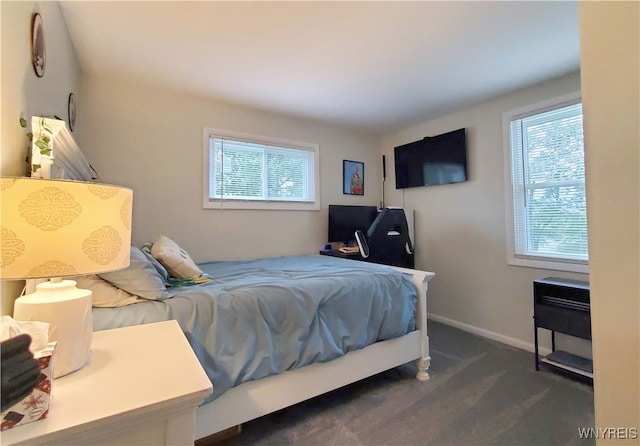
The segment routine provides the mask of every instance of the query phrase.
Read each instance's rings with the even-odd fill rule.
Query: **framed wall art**
[[[347,160],[343,160],[343,193],[351,195],[364,195],[364,163],[362,162]]]
[[[35,72],[38,77],[43,77],[46,65],[46,48],[45,43],[43,21],[41,15],[38,13],[34,13],[32,19],[31,38],[32,36],[32,64]]]

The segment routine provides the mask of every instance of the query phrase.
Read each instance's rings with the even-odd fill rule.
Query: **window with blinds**
[[[541,109],[530,109],[525,112],[508,117],[508,126],[511,166],[511,173],[513,233],[512,254],[515,258],[587,265],[588,256],[584,154],[582,106],[579,98],[547,106]],[[556,265],[555,269],[581,270],[573,268],[563,268]]]
[[[316,209],[319,201],[317,197],[317,144],[297,143],[252,135],[232,134],[228,132],[205,131],[205,207],[212,208],[289,209]]]

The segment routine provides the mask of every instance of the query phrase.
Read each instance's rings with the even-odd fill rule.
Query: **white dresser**
[[[4,446],[15,444],[114,445],[179,445],[194,444],[195,410],[212,391],[212,386],[176,321],[169,321],[96,332],[93,337],[90,363],[78,371],[54,380],[48,418],[0,432],[0,443]]]

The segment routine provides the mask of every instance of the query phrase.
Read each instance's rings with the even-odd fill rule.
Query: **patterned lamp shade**
[[[129,265],[131,237],[132,191],[126,188],[100,184],[71,181],[29,178],[0,178],[0,213],[1,244],[0,279],[50,278],[50,281],[38,284],[35,292],[21,296],[14,302],[14,319],[25,321],[41,321],[49,324],[49,340],[57,343],[53,358],[53,371],[56,378],[72,372],[82,367],[90,360],[92,333],[92,291],[76,288],[75,280],[62,280],[63,277],[105,272],[124,268]]]
[[[1,178],[1,212],[0,216],[1,244],[0,279],[46,278],[84,275],[121,269],[129,266],[132,212],[132,190],[124,187],[64,180],[24,178]]]

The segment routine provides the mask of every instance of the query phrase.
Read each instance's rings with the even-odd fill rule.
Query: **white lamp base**
[[[14,319],[25,321],[40,321],[49,323],[49,341],[58,341],[53,358],[53,368],[54,378],[65,375],[81,368],[89,361],[92,335],[92,294],[91,290],[77,289],[75,280],[67,280],[53,279],[48,282],[38,284],[34,293],[20,297],[15,301],[14,312]]]

